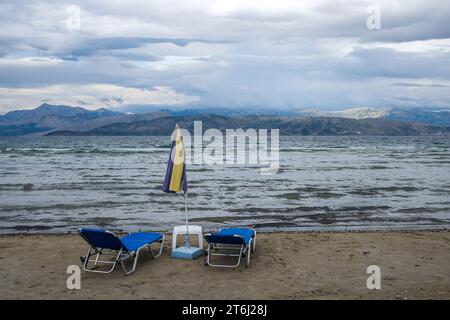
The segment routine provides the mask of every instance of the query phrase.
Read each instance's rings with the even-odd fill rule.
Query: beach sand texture
[[[145,252],[139,262],[136,273],[125,277],[120,267],[110,274],[82,273],[81,290],[70,290],[66,288],[66,267],[73,264],[80,265],[80,256],[85,254],[87,247],[84,241],[77,235],[17,235],[0,237],[0,270],[1,278],[0,299],[415,299],[450,299],[450,231],[411,231],[407,232],[303,233],[258,233],[257,251],[252,256],[251,266],[247,269],[243,263],[237,269],[221,269],[204,266],[202,258],[193,261],[175,260],[170,257],[170,236],[166,238],[164,254],[155,262]],[[366,288],[367,267],[374,264],[381,267],[381,290],[370,290]]]

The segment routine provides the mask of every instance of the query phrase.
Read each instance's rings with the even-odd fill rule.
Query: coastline
[[[284,230],[283,228],[277,229],[258,229],[258,234],[323,234],[346,233],[400,233],[429,232],[450,232],[450,226],[436,226],[424,227],[419,225],[416,227],[407,226],[403,227],[391,227],[381,228],[377,226],[372,228],[357,228],[359,227],[351,228],[320,228],[322,229],[309,228],[289,230]],[[20,236],[24,237],[33,236],[52,236],[56,237],[61,236],[77,236],[77,232],[73,231],[69,231],[67,232],[37,232],[3,233],[5,234],[0,233],[0,238],[5,237],[9,237]],[[140,229],[131,232],[159,232],[171,236],[171,232],[167,230],[157,229]],[[124,230],[118,230],[106,228],[107,229],[121,235],[127,234],[128,232]],[[203,228],[203,233],[214,232],[218,228]],[[252,228],[252,226],[243,226],[245,227]]]
[[[82,272],[81,290],[70,290],[66,288],[66,268],[70,265],[80,265],[79,257],[85,254],[87,246],[79,236],[71,234],[0,235],[0,266],[2,281],[0,299],[116,299],[340,299],[450,299],[450,230],[431,230],[363,231],[339,232],[258,232],[257,248],[249,269],[242,265],[235,269],[220,269],[204,266],[202,257],[194,261],[176,260],[170,257],[171,236],[167,236],[163,255],[155,262],[145,253],[140,260],[135,274],[125,277],[120,268],[107,275]],[[366,286],[367,276],[366,270],[369,265],[378,265],[381,269],[381,290],[369,290]]]

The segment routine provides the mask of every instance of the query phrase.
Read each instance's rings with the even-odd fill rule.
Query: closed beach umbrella
[[[186,247],[189,247],[188,216],[187,207],[187,184],[186,175],[185,152],[183,141],[180,128],[177,124],[173,133],[172,134],[172,141],[169,159],[166,172],[165,178],[163,184],[163,191],[167,193],[176,193],[183,192],[184,195],[185,205],[186,238],[185,236]]]
[[[172,141],[169,160],[164,181],[163,186],[163,191],[167,193],[175,193],[183,191],[185,195],[187,191],[186,168],[185,163],[185,151],[182,137],[179,126],[177,124],[172,135]]]

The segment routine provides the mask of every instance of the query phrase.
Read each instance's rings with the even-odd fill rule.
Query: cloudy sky
[[[0,1],[0,114],[11,110],[31,108],[43,102],[74,105],[92,109],[103,107],[113,108],[145,105],[172,108],[202,107],[309,108],[332,110],[361,106],[378,107],[417,107],[450,108],[450,2],[435,0],[372,1],[232,0],[168,0],[33,1]],[[380,24],[382,29],[372,29]]]

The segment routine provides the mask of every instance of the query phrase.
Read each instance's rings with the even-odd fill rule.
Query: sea
[[[225,226],[239,226],[252,227],[262,231],[347,231],[417,229],[450,229],[450,138],[437,136],[417,137],[370,137],[280,136],[279,160],[281,165],[275,175],[262,175],[259,165],[187,164],[188,191],[186,201],[190,224],[201,225],[206,231]],[[183,194],[166,194],[161,190],[170,150],[170,138],[145,136],[134,137],[4,137],[0,138],[0,234],[39,233],[71,233],[82,227],[101,227],[116,231],[137,231],[141,230],[168,231],[185,221],[185,199]]]

